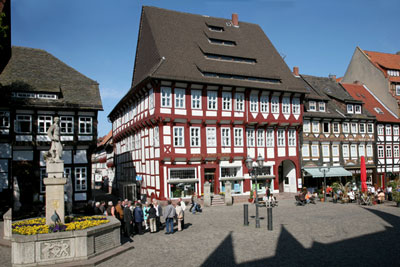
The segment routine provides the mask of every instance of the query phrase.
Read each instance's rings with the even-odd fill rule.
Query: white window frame
[[[260,100],[260,111],[263,113],[269,113],[269,96],[267,95],[261,95]]]
[[[194,109],[202,109],[202,91],[200,90],[196,90],[192,89],[191,92],[191,108]]]
[[[218,92],[216,91],[207,91],[207,109],[210,110],[217,110],[218,108]]]
[[[343,144],[342,147],[342,154],[344,158],[350,158],[350,156],[349,145],[347,144]]]
[[[331,127],[330,122],[322,122],[322,132],[325,133],[330,133],[330,125]],[[325,124],[328,124],[328,131],[325,131]]]
[[[302,147],[302,156],[305,157],[309,157],[310,155],[310,153],[309,144],[303,144]]]
[[[319,145],[317,144],[312,144],[311,147],[311,157],[315,158],[319,158]]]
[[[244,112],[244,93],[235,93],[235,111]]]
[[[154,129],[154,145],[155,147],[159,147],[160,143],[159,138],[159,128],[157,125]],[[134,138],[132,138],[132,143],[134,140]]]
[[[295,147],[296,145],[296,130],[294,129],[288,129],[288,146],[291,147]]]
[[[230,92],[222,92],[222,110],[227,111],[231,111],[232,109],[232,93]]]
[[[319,105],[319,112],[325,112],[326,110],[325,102],[321,102],[323,101],[319,102],[318,107]]]
[[[53,117],[50,115],[38,115],[37,124],[38,122],[37,132],[40,134],[46,134],[48,129],[50,128],[53,122]]]
[[[296,97],[295,97],[293,98],[292,99],[292,113],[296,115],[300,114],[300,98]]]
[[[377,134],[380,135],[384,135],[385,131],[384,130],[384,125],[380,124],[378,125],[377,126]]]
[[[271,99],[271,113],[275,114],[279,114],[279,96],[272,96]]]
[[[363,134],[366,133],[366,124],[364,123],[359,123],[359,133]]]
[[[367,157],[373,157],[373,146],[370,144],[369,143],[366,147],[366,153]]]
[[[359,144],[358,149],[358,154],[361,159],[361,156],[365,156],[363,157],[367,156],[364,154],[366,153],[365,149],[365,145],[363,144]]]
[[[350,131],[349,127],[349,123],[347,122],[343,122],[342,125],[342,129],[343,133],[349,133],[350,132],[349,129]]]
[[[361,105],[356,104],[354,107],[354,113],[357,114],[361,114],[362,113],[362,109]]]
[[[339,157],[339,145],[332,145],[332,157]]]
[[[386,145],[385,150],[386,154],[386,158],[392,158],[392,146],[390,145]]]
[[[319,125],[320,125],[319,121],[312,121],[312,132],[315,133],[320,133]]]
[[[172,107],[171,94],[171,87],[163,87],[165,86],[161,87],[161,98],[160,96],[161,105],[159,106],[164,107],[170,108]],[[139,115],[139,112],[138,113]]]
[[[174,89],[175,101],[175,108],[178,109],[185,109],[185,102],[186,90],[183,88],[176,88]]]
[[[328,158],[330,157],[330,153],[329,149],[330,151],[330,146],[327,144],[323,144],[322,147],[322,154],[324,158]]]
[[[310,131],[310,121],[308,120],[304,120],[303,123],[303,132],[305,133],[309,133]]]
[[[14,129],[16,133],[22,133],[26,134],[27,133],[31,133],[32,131],[32,116],[30,115],[21,114],[17,114],[16,117],[15,122]],[[24,123],[29,123],[29,131],[25,131],[25,132],[21,130],[20,124],[21,122]]]
[[[263,129],[257,129],[257,147],[264,147],[265,145],[265,130]]]
[[[231,129],[228,127],[221,127],[221,146],[224,147],[230,147],[231,145]]]
[[[251,93],[250,96],[250,112],[258,112],[258,93]]]
[[[79,117],[79,134],[92,134],[92,129],[93,121],[92,117]]]
[[[288,97],[282,97],[282,113],[287,115],[290,114],[291,109],[290,104],[290,98]]]
[[[351,133],[353,134],[357,134],[358,132],[358,124],[357,123],[353,123],[352,121],[351,126]]]
[[[355,144],[351,144],[350,147],[350,152],[352,160],[354,158],[358,158],[358,156],[357,145]]]
[[[267,129],[266,132],[266,146],[269,147],[274,147],[275,145],[275,139],[274,137],[275,133],[274,129]]]
[[[249,128],[246,129],[247,141],[247,146],[250,147],[255,147],[255,129]]]
[[[392,129],[391,125],[385,125],[385,132],[386,136],[391,136],[392,134]]]
[[[184,137],[184,127],[182,126],[174,126],[173,129],[173,146],[176,147],[183,147],[185,146]]]
[[[60,133],[63,134],[73,134],[74,132],[74,117],[72,116],[60,116]]]
[[[9,128],[10,126],[10,112],[8,111],[0,111],[0,128],[5,129]]]
[[[332,126],[333,133],[340,133],[340,128],[338,127],[340,127],[338,122],[334,122],[333,121]]]
[[[394,145],[393,148],[393,157],[395,158],[399,158],[400,156],[399,145]]]
[[[207,147],[216,147],[216,142],[217,144],[216,137],[216,127],[206,127],[206,133],[207,143]]]
[[[154,104],[154,91],[155,90],[151,89],[149,91],[149,109],[153,109],[155,107]],[[131,109],[130,114],[131,112],[130,118],[132,121],[133,117],[133,112],[134,108],[132,105]]]
[[[378,145],[377,148],[378,158],[384,158],[385,154],[384,146],[382,145]]]
[[[201,147],[201,127],[190,127],[190,146],[193,147]]]
[[[309,101],[309,106],[308,111],[309,111],[313,112],[316,111],[316,101]]]
[[[243,145],[243,128],[234,128],[234,146],[238,147],[242,147]]]
[[[75,184],[75,191],[87,191],[87,168],[85,167],[75,167],[75,180],[74,178]]]
[[[352,114],[354,113],[354,105],[352,104],[347,104],[347,113]]]
[[[393,125],[393,135],[399,135],[399,125]]]
[[[400,84],[397,84],[395,88],[396,92],[396,96],[397,94],[399,97],[400,93]]]
[[[278,147],[285,147],[286,145],[285,129],[278,129],[277,132],[277,143]]]

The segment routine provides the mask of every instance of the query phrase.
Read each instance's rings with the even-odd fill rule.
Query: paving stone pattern
[[[187,227],[184,231],[166,235],[162,232],[154,234],[147,234],[133,238],[135,248],[105,262],[99,266],[238,266],[352,266],[356,265],[365,266],[399,266],[400,258],[400,208],[396,208],[393,203],[389,203],[366,208],[355,204],[343,204],[323,203],[319,202],[315,205],[295,206],[293,200],[281,200],[278,207],[273,208],[273,231],[267,231],[267,208],[260,208],[261,219],[261,228],[256,229],[254,218],[250,218],[250,226],[243,226],[243,204],[236,204],[230,207],[220,206],[203,209],[203,213],[194,215],[186,212],[185,223]],[[253,205],[249,205],[249,216],[255,216],[255,210]]]
[[[267,231],[267,208],[260,208],[261,222],[261,228],[256,229],[254,218],[249,218],[250,226],[243,226],[243,204],[236,204],[230,207],[222,206],[204,208],[202,213],[194,215],[186,211],[185,218],[186,229],[181,232],[177,232],[172,235],[165,235],[163,231],[153,234],[148,233],[133,238],[134,248],[103,262],[98,266],[220,266],[355,266],[399,266],[400,258],[400,208],[396,208],[393,203],[369,207],[359,206],[355,204],[338,204],[317,202],[317,205],[295,206],[293,200],[280,200],[278,207],[273,208],[273,231]],[[10,266],[10,248],[0,247],[0,266]],[[249,217],[254,217],[255,213],[254,205],[249,204]]]

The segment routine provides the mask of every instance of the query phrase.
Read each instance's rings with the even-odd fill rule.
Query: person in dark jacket
[[[133,235],[132,231],[133,221],[133,215],[130,209],[131,205],[131,201],[128,201],[128,203],[126,207],[125,207],[123,211],[124,211],[124,215],[123,220],[124,218],[125,232],[125,236],[128,237],[132,236]]]
[[[142,211],[141,205],[140,203],[136,203],[136,206],[133,212],[134,214],[135,227],[137,232],[137,234],[142,235],[142,224],[144,220],[143,209]]]
[[[157,228],[156,227],[156,217],[157,212],[153,205],[154,204],[150,204],[148,212],[149,223],[150,227],[150,233],[152,233],[156,232]]]
[[[94,215],[103,215],[103,213],[100,208],[100,202],[96,202],[95,204],[94,211]]]

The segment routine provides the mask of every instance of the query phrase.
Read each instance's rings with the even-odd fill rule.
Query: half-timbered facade
[[[209,182],[213,193],[225,192],[225,181],[230,181],[234,195],[247,195],[254,184],[244,163],[248,155],[254,159],[261,155],[265,160],[263,169],[259,176],[259,191],[265,193],[264,186],[271,186],[274,192],[286,191],[297,192],[297,179],[300,175],[298,130],[302,122],[302,102],[305,91],[301,83],[297,81],[261,29],[256,25],[237,21],[237,15],[233,15],[231,20],[182,13],[144,6],[142,13],[132,88],[108,116],[112,122],[116,157],[116,176],[118,181],[133,181],[140,185],[142,194],[159,199],[182,197],[188,197],[193,193],[202,194],[204,182]]]
[[[98,83],[86,77],[43,50],[21,47],[12,47],[12,56],[8,64],[0,76],[2,95],[0,109],[0,178],[2,187],[9,193],[13,190],[20,190],[21,202],[28,207],[33,201],[43,199],[45,190],[42,180],[47,175],[43,155],[50,149],[50,140],[47,135],[47,130],[53,123],[55,116],[60,118],[61,141],[64,146],[63,156],[65,176],[69,179],[66,188],[66,196],[69,202],[87,201],[90,196],[91,152],[96,144],[97,132],[97,112],[102,109],[102,105],[99,92]]]
[[[351,94],[353,98],[361,100],[365,103],[365,108],[377,118],[375,130],[376,142],[376,153],[377,177],[371,181],[371,184],[384,188],[387,182],[395,177],[398,177],[400,172],[400,134],[399,130],[400,124],[400,120],[398,116],[384,105],[373,93],[368,87],[359,83],[354,84],[343,84],[344,88]]]
[[[376,170],[374,154],[375,134],[374,128],[375,122],[375,117],[368,112],[364,107],[362,100],[353,98],[333,76],[328,78],[300,75],[309,89],[310,93],[307,97],[306,110],[303,122],[302,157],[303,167],[305,171],[306,182],[310,184],[315,184],[310,177],[323,177],[318,167],[325,165],[331,166],[329,173],[325,174],[329,177],[335,177],[340,181],[358,181],[361,155],[365,157],[366,161],[368,177],[371,182]]]

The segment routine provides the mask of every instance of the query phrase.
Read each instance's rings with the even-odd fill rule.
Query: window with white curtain
[[[243,129],[241,128],[234,128],[234,146],[239,146],[239,147],[243,146]]]
[[[251,95],[250,93],[250,112],[258,112],[258,94],[256,94],[252,93]]]
[[[244,111],[244,93],[235,93],[235,111]]]
[[[274,129],[267,129],[266,134],[266,146],[269,147],[274,147]]]
[[[200,90],[191,90],[191,100],[192,98],[191,107],[193,109],[201,109],[202,107],[201,103],[202,91]]]
[[[308,133],[310,132],[310,121],[308,120],[304,120],[303,123],[303,132]]]
[[[253,129],[246,129],[247,135],[247,146],[250,147],[254,147],[255,145],[255,130]]]
[[[263,95],[260,98],[260,108],[262,113],[269,113],[269,96]]]
[[[173,127],[173,131],[174,147],[184,147],[184,127],[176,126],[177,127]]]
[[[290,98],[288,97],[283,97],[282,100],[282,113],[285,114],[290,114]]]
[[[279,113],[279,98],[278,96],[274,96],[272,97],[271,98],[271,112],[276,114]]]
[[[258,129],[257,132],[257,146],[259,147],[263,147],[265,146],[265,142],[264,129]]]
[[[277,132],[277,139],[278,145],[279,147],[283,147],[286,146],[285,134],[285,130],[283,129],[278,129]]]
[[[296,146],[296,130],[294,129],[289,129],[288,132],[288,145],[291,146]]]
[[[171,107],[171,88],[169,87],[161,87],[161,107]]]
[[[292,113],[295,114],[300,114],[300,99],[296,97],[295,96],[292,100]]]
[[[309,151],[309,145],[307,144],[303,144],[302,149],[302,156],[304,157],[308,157],[310,156]]]
[[[228,111],[232,110],[231,109],[232,93],[230,92],[222,92],[222,110]]]
[[[175,108],[185,109],[185,89],[180,88],[176,88],[174,89],[175,93]]]
[[[222,146],[225,147],[229,146],[231,145],[230,128],[224,128],[226,127],[222,128],[221,129],[221,136]]]
[[[190,127],[190,133],[191,147],[200,147],[200,127]]]
[[[206,129],[207,145],[209,147],[215,147],[216,145],[216,128],[214,127],[207,127]]]
[[[217,91],[207,91],[208,108],[210,110],[217,110]]]

